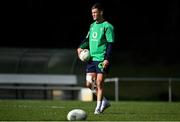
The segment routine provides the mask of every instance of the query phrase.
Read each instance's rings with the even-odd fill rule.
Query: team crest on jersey
[[[92,35],[93,38],[96,39],[98,34],[96,33],[98,32],[93,32]]]

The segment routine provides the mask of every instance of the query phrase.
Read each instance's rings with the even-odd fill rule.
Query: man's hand
[[[103,68],[105,68],[109,65],[109,61],[108,60],[104,60],[103,63]]]
[[[81,48],[79,48],[77,49],[78,57],[82,50],[83,52],[83,49]]]

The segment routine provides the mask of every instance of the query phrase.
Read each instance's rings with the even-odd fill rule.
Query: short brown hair
[[[97,3],[96,3],[90,8],[93,9],[98,9],[100,11],[104,11],[104,9],[102,5],[103,4]]]

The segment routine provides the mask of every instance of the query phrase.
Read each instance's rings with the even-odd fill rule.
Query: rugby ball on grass
[[[87,114],[84,110],[80,109],[74,109],[70,111],[67,115],[67,120],[72,121],[77,121],[86,120],[87,116]]]
[[[90,53],[88,49],[84,49],[80,52],[79,56],[80,60],[84,62],[86,62],[90,60]]]

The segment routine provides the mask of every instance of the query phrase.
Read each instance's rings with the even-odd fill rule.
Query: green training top
[[[86,47],[89,46],[90,54],[92,58],[93,61],[103,61],[105,57],[107,45],[108,42],[112,43],[113,41],[114,43],[114,29],[113,24],[112,26],[109,22],[105,21],[101,23],[97,23],[95,22],[91,24],[89,31],[86,37],[86,39],[87,41],[81,45],[79,46],[84,49],[84,48],[88,48]],[[86,42],[89,41],[89,43]],[[88,43],[89,45],[87,45]]]

